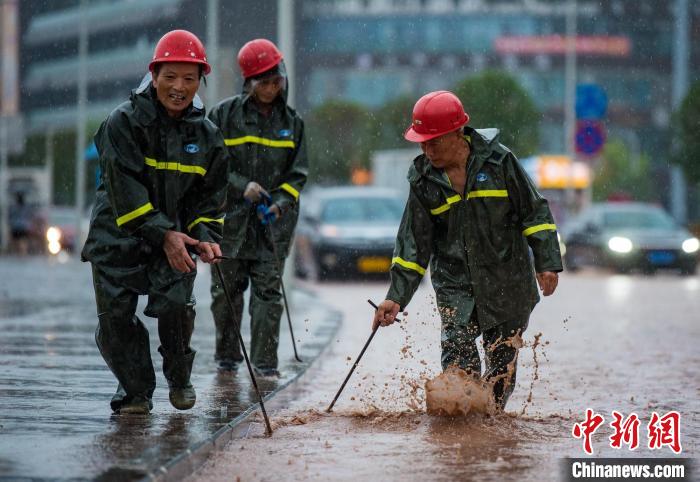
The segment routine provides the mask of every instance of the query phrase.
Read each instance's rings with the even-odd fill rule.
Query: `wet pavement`
[[[167,386],[161,371],[161,357],[157,354],[158,338],[154,320],[141,315],[144,306],[142,298],[137,312],[149,329],[157,380],[153,411],[150,416],[117,416],[110,414],[109,401],[116,388],[116,381],[102,360],[94,341],[96,315],[89,265],[73,259],[21,258],[4,257],[0,261],[0,441],[0,480],[62,480],[136,480],[154,473],[190,448],[205,441],[257,401],[244,365],[237,375],[217,372],[213,358],[214,326],[209,307],[209,268],[201,265],[195,286],[197,316],[192,344],[197,351],[192,378],[198,397],[196,408],[185,412],[178,411],[169,404]],[[340,322],[338,314],[318,304],[311,294],[302,290],[289,293],[297,344],[302,358],[309,363],[329,343]],[[308,366],[294,362],[287,324],[283,320],[280,338],[280,366],[283,376],[280,380],[262,380],[258,383],[263,392],[268,394],[287,384]],[[244,339],[249,338],[247,314],[243,325]]]
[[[573,425],[583,421],[587,407],[604,416],[606,421],[592,437],[594,457],[642,457],[697,458],[700,435],[700,339],[700,278],[663,273],[653,277],[618,275],[588,270],[575,275],[563,274],[556,295],[542,300],[531,317],[520,354],[517,386],[504,415],[492,416],[473,414],[458,418],[429,416],[425,412],[423,382],[439,373],[439,323],[432,290],[425,282],[408,308],[409,316],[404,324],[381,328],[331,414],[324,412],[368,337],[372,310],[363,304],[369,296],[378,302],[386,291],[386,284],[322,284],[313,287],[324,302],[340,307],[346,319],[336,339],[294,386],[293,403],[271,411],[275,432],[271,438],[264,437],[260,421],[251,424],[187,480],[195,481],[362,480],[431,480],[527,481],[562,480],[561,464],[564,457],[584,457],[583,441],[572,436]],[[654,411],[661,415],[672,410],[680,412],[682,453],[676,456],[667,446],[654,450],[648,449],[647,426]],[[609,445],[613,409],[626,416],[634,412],[640,417],[639,448],[633,451],[623,444],[619,450]],[[285,389],[276,398],[285,397]]]

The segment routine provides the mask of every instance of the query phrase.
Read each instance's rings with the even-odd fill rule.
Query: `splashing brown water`
[[[493,384],[474,377],[458,367],[448,367],[444,372],[433,379],[426,382],[425,388],[427,413],[431,415],[464,416],[472,412],[491,414],[496,412],[496,406],[492,396],[493,390]]]

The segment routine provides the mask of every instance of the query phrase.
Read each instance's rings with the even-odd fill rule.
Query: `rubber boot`
[[[117,390],[110,403],[111,407],[115,413],[124,414],[146,415],[149,414],[153,407],[152,401],[141,396],[129,397],[121,384],[119,384]]]
[[[195,405],[196,399],[196,393],[190,381],[190,377],[194,359],[196,352],[192,349],[188,353],[177,355],[168,353],[160,346],[159,351],[163,357],[163,372],[169,387],[169,398],[172,405],[179,410],[189,410]]]

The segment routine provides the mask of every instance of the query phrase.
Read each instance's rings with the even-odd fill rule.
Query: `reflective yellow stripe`
[[[205,175],[207,171],[200,166],[192,165],[184,165],[177,162],[161,162],[151,158],[145,157],[145,163],[149,166],[156,168],[154,169],[170,170],[179,171],[185,173]]]
[[[154,209],[150,201],[142,206],[128,213],[117,218],[116,222],[118,227],[148,212]]]
[[[472,191],[468,193],[467,199],[470,199],[480,197],[508,197],[508,190],[475,190],[477,191]]]
[[[233,146],[242,144],[247,143],[255,143],[271,147],[282,148],[295,148],[295,143],[291,140],[275,140],[253,136],[246,136],[238,138],[225,139],[226,146]]]
[[[450,208],[450,205],[459,201],[463,198],[458,194],[445,199],[447,200],[446,204],[444,204],[434,209],[430,210],[431,214],[436,215],[440,214],[446,211]]]
[[[218,223],[223,225],[224,223],[224,218],[213,218],[199,217],[187,226],[187,230],[190,231],[196,225],[201,222],[207,222]]]
[[[528,236],[535,233],[545,230],[549,230],[556,231],[556,228],[557,229],[555,224],[542,224],[534,226],[533,226],[522,231],[523,236]]]
[[[399,257],[394,257],[392,260],[392,264],[398,264],[404,267],[418,272],[419,274],[424,275],[427,270],[416,263],[405,260]]]
[[[289,184],[288,183],[284,183],[279,187],[282,189],[292,195],[295,199],[296,200],[298,200],[299,196],[299,191],[297,190]]]

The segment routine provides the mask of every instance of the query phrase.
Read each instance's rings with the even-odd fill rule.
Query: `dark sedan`
[[[565,262],[568,270],[574,271],[583,266],[602,266],[611,268],[619,272],[638,270],[651,274],[658,269],[677,269],[683,274],[690,275],[696,272],[698,252],[700,248],[700,241],[678,223],[660,207],[644,203],[623,202],[593,204],[568,224],[563,231],[566,249]]]
[[[295,262],[297,275],[304,277],[315,277],[319,279],[360,275],[386,274],[389,270],[396,236],[404,207],[404,200],[399,192],[385,188],[365,187],[314,188],[304,196],[299,224],[297,229]]]

